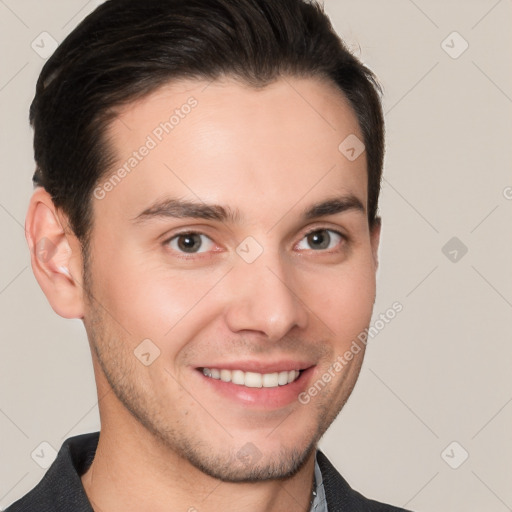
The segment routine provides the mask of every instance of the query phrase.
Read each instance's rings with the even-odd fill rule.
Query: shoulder
[[[340,512],[349,510],[352,512],[409,512],[404,509],[372,500],[365,497],[351,488],[347,482],[334,467],[323,453],[319,450],[317,453],[317,461],[321,471],[326,500],[328,508],[328,512]]]
[[[98,432],[76,436],[68,439],[63,444],[55,460],[39,483],[27,494],[7,508],[5,512],[65,512],[71,510],[78,512],[93,512],[82,485],[80,477],[85,471],[93,460],[98,442],[99,434]]]

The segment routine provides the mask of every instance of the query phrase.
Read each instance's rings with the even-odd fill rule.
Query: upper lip
[[[315,365],[310,362],[299,361],[287,359],[285,360],[268,362],[262,361],[241,361],[229,362],[207,363],[196,368],[222,369],[233,370],[240,370],[246,372],[252,372],[264,374],[269,373],[273,373],[282,371],[303,370]]]

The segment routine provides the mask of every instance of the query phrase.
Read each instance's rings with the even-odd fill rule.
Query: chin
[[[188,450],[181,455],[191,464],[202,472],[216,479],[226,482],[240,483],[247,482],[260,482],[270,480],[290,478],[298,472],[308,461],[316,449],[316,441],[312,440],[304,449],[288,448],[281,446],[279,450],[260,450],[257,445],[250,442],[245,443],[240,449],[222,453],[206,453],[202,450]]]

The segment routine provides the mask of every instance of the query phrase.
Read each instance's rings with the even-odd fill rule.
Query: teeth
[[[272,373],[268,374],[264,374],[262,378],[262,386],[265,387],[276,387],[278,384],[278,373]]]
[[[268,388],[282,386],[291,383],[297,379],[300,373],[299,370],[286,371],[264,374],[253,372],[244,372],[240,370],[214,369],[203,368],[203,374],[208,377],[225,382],[231,382],[238,385],[245,385],[246,387],[257,388],[265,387]]]
[[[279,385],[283,385],[287,384],[288,380],[288,371],[283,371],[278,374],[278,383]]]
[[[239,370],[235,370],[231,372],[231,382],[238,385],[244,385],[244,372],[243,372]]]

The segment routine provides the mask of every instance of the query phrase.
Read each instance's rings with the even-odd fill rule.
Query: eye
[[[206,235],[198,233],[188,232],[190,233],[182,233],[175,236],[168,240],[167,244],[174,250],[179,252],[191,254],[206,252],[212,248],[214,244],[212,240]]]
[[[298,249],[303,250],[307,250],[311,249],[316,250],[322,250],[331,249],[337,246],[344,238],[341,234],[335,231],[327,229],[316,229],[318,230],[312,231],[305,236],[297,246]]]

